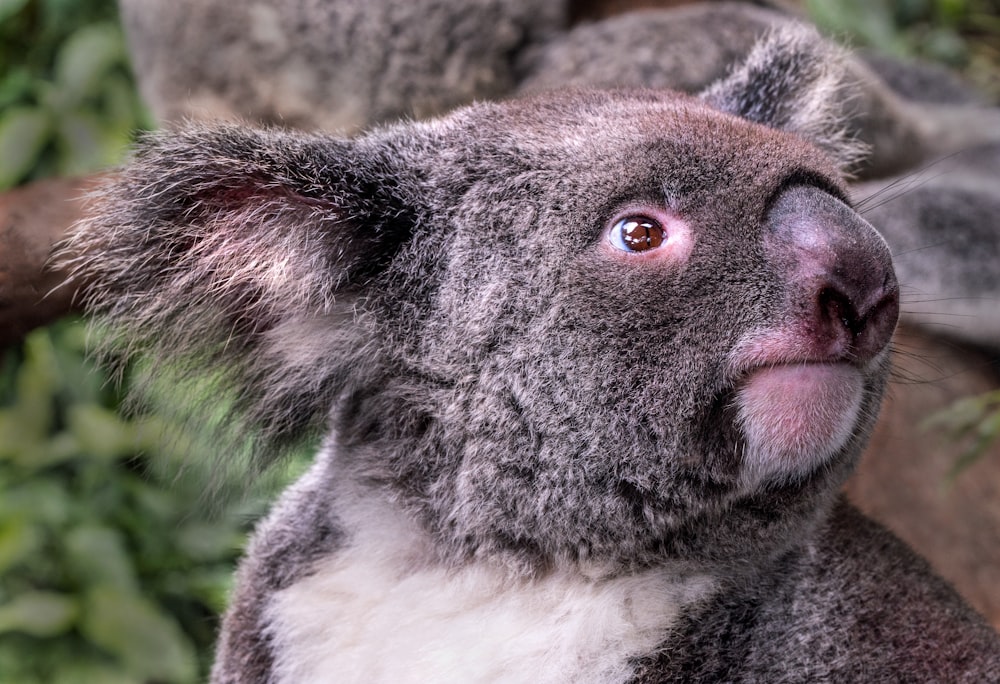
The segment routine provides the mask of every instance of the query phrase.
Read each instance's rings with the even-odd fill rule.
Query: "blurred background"
[[[169,415],[120,410],[135,368],[126,370],[121,381],[110,379],[86,360],[87,328],[80,320],[68,319],[35,331],[0,353],[0,683],[67,682],[197,682],[206,678],[219,612],[224,608],[232,570],[250,527],[276,491],[303,467],[305,456],[261,480],[247,493],[245,474],[219,472],[209,446],[174,425]],[[0,0],[0,191],[48,177],[83,175],[111,167],[121,161],[136,133],[153,125],[136,93],[113,0]],[[1000,102],[1000,0],[806,0],[800,4],[826,32],[857,47],[878,49],[894,56],[930,60],[955,70],[993,102]]]

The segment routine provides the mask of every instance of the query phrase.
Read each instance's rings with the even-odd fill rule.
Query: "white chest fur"
[[[267,611],[275,648],[277,680],[285,684],[319,682],[465,683],[474,682],[622,682],[633,673],[628,659],[654,649],[684,607],[710,594],[714,583],[707,576],[680,580],[667,570],[654,570],[622,578],[592,579],[577,571],[558,573],[536,580],[510,580],[494,568],[479,564],[456,572],[428,564],[410,541],[382,531],[375,540],[361,541],[320,564],[315,573],[274,596]]]

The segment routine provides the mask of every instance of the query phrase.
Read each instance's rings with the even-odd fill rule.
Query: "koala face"
[[[315,424],[326,431],[336,477],[364,494],[392,501],[421,523],[447,560],[492,556],[526,568],[592,559],[617,567],[646,565],[657,559],[721,563],[774,554],[816,518],[849,470],[874,419],[886,374],[886,349],[898,312],[898,292],[887,247],[848,205],[828,134],[819,148],[800,137],[736,115],[761,111],[752,100],[717,85],[706,99],[653,91],[572,91],[462,109],[438,121],[392,125],[353,140],[234,128],[192,128],[151,138],[119,181],[109,186],[77,239],[90,285],[90,305],[119,331],[129,351],[150,351],[174,377],[206,365],[234,389],[236,405],[268,450]],[[768,110],[796,130],[804,126],[788,102]],[[754,88],[753,72],[735,78],[739,88]],[[795,92],[798,81],[777,79]]]
[[[349,414],[363,417],[364,426],[343,422],[341,435],[371,433],[371,415],[403,416],[428,428],[403,449],[392,446],[405,430],[373,430],[389,436],[360,467],[364,478],[407,502],[443,540],[468,552],[514,548],[544,557],[619,557],[629,563],[647,553],[663,554],[665,543],[692,541],[700,554],[725,553],[760,515],[783,519],[783,496],[795,506],[831,489],[845,475],[873,418],[884,379],[885,352],[899,309],[889,252],[871,227],[846,205],[835,168],[815,149],[794,137],[722,114],[693,99],[649,93],[576,93],[466,111],[452,119],[435,153],[457,159],[474,136],[476,149],[471,165],[449,164],[445,176],[435,176],[436,158],[423,173],[453,199],[426,221],[428,230],[403,247],[393,291],[376,305],[391,311],[399,292],[419,292],[418,317],[385,333],[408,367],[394,376],[418,402],[378,408],[385,395]]]

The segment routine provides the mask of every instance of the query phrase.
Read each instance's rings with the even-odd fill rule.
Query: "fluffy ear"
[[[809,140],[824,150],[844,169],[848,169],[866,155],[865,145],[855,140],[848,128],[849,109],[857,94],[857,80],[851,76],[849,58],[844,50],[824,39],[812,28],[805,25],[792,24],[773,29],[758,42],[745,59],[724,78],[703,92],[700,96],[715,108],[770,127],[791,132]]]
[[[152,360],[154,373],[180,391],[191,391],[217,406],[223,388],[269,450],[297,437],[329,403],[330,396],[342,384],[350,350],[361,346],[349,313],[353,303],[409,236],[415,209],[400,198],[407,186],[385,159],[396,159],[374,143],[230,127],[194,128],[150,136],[141,141],[132,163],[95,195],[89,217],[80,225],[64,251],[83,284],[87,304],[112,349]],[[347,318],[345,325],[317,325],[317,319]]]

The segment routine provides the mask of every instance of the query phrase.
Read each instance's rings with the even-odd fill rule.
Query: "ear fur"
[[[735,66],[728,75],[704,91],[700,96],[717,109],[773,128],[791,132],[811,141],[830,155],[844,171],[851,168],[867,154],[867,148],[849,133],[847,122],[851,101],[857,97],[857,84],[850,74],[849,57],[844,50],[823,39],[813,28],[799,23],[774,28],[759,41],[744,60]]]
[[[412,227],[412,211],[398,199],[399,182],[376,153],[379,146],[332,138],[230,127],[216,128],[189,127],[144,138],[126,172],[95,193],[92,210],[65,247],[66,263],[81,276],[88,310],[96,314],[105,351],[123,352],[126,360],[139,353],[154,364],[155,387],[170,386],[170,392],[185,392],[184,404],[201,401],[218,414],[219,390],[226,390],[260,441],[258,453],[279,451],[305,432],[357,364],[364,343],[352,310],[367,282],[389,261]],[[248,433],[239,424],[232,430],[243,440]]]

